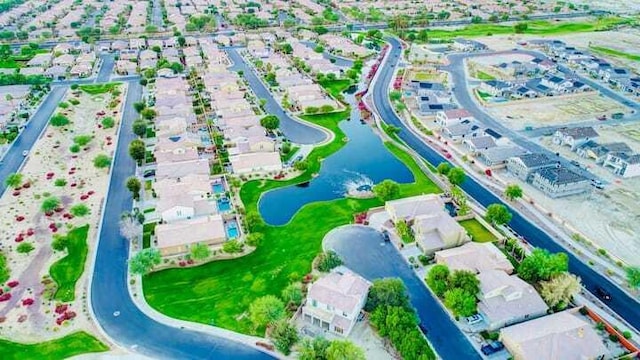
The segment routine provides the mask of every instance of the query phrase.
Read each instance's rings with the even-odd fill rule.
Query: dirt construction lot
[[[488,105],[487,110],[491,115],[500,120],[508,127],[515,130],[522,130],[529,126],[536,128],[550,126],[555,126],[594,120],[598,116],[605,114],[610,115],[617,112],[628,112],[627,108],[608,98],[600,96],[595,92],[584,93],[522,100],[516,100],[503,103]]]

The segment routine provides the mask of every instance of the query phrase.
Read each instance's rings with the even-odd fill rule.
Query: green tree
[[[82,217],[86,216],[90,214],[90,209],[87,205],[83,204],[77,204],[73,206],[72,206],[69,211],[73,216],[78,217]]]
[[[640,267],[627,267],[626,269],[627,281],[630,287],[634,289],[640,288]]]
[[[137,165],[141,165],[143,160],[145,159],[146,151],[146,146],[145,144],[142,140],[138,139],[134,139],[129,145],[129,155],[139,164]]]
[[[476,297],[472,295],[460,288],[452,288],[454,289],[447,290],[444,295],[444,303],[447,308],[449,308],[456,317],[461,316],[465,316],[463,317],[474,315],[477,311],[477,306]]]
[[[141,119],[137,119],[139,120],[134,121],[132,125],[132,129],[133,133],[137,135],[138,137],[142,137],[146,134],[147,128],[146,122]]]
[[[398,101],[402,99],[402,95],[401,91],[395,90],[391,91],[390,90],[389,97],[392,101]]]
[[[545,281],[550,279],[554,276],[564,272],[568,271],[568,258],[567,254],[562,252],[553,254],[549,253],[547,250],[538,248],[533,250],[531,254],[522,261],[518,268],[518,274],[523,280],[531,282]]]
[[[565,307],[571,300],[581,289],[582,285],[581,284],[580,278],[567,272],[563,272],[551,278],[549,281],[540,281],[540,294],[550,307],[557,307],[555,306]]]
[[[127,179],[126,184],[127,189],[131,192],[133,199],[137,201],[138,200],[140,199],[140,192],[142,188],[142,185],[140,181],[137,177],[133,176],[132,176]]]
[[[27,254],[34,250],[35,248],[32,243],[27,242],[23,242],[19,244],[16,249],[18,253],[22,253]]]
[[[496,225],[502,225],[506,224],[511,221],[512,215],[507,208],[507,207],[501,204],[490,204],[487,208],[485,219],[489,222]]]
[[[129,266],[131,273],[140,275],[144,275],[148,273],[152,270],[154,266],[160,264],[161,260],[161,255],[158,249],[154,248],[147,248],[142,250],[133,256],[129,261]]]
[[[441,264],[437,264],[432,267],[427,275],[426,282],[429,287],[438,297],[442,297],[449,288],[448,280],[449,281],[450,272],[447,266]]]
[[[94,158],[93,162],[95,167],[98,168],[108,168],[111,164],[111,159],[108,155],[104,154],[99,154]]]
[[[254,231],[260,228],[264,225],[264,221],[260,215],[257,211],[248,211],[244,218],[245,224],[249,232],[256,232]]]
[[[282,292],[281,297],[287,304],[292,303],[298,306],[302,303],[303,298],[302,285],[299,283],[290,283]]]
[[[318,337],[313,339],[305,338],[299,346],[298,349],[298,360],[326,360],[326,351],[331,343],[327,340],[321,337]]]
[[[522,198],[523,194],[523,191],[521,187],[516,184],[511,184],[506,187],[505,191],[505,195],[508,199],[512,201],[519,198]]]
[[[462,270],[454,270],[450,275],[448,283],[450,288],[457,288],[461,289],[470,294],[475,296],[479,291],[479,281],[476,276],[476,274],[470,271]]]
[[[316,258],[314,262],[317,269],[322,272],[328,272],[338,266],[342,264],[342,261],[336,252],[332,250],[328,250],[319,254]]]
[[[347,340],[333,340],[330,344],[326,351],[326,360],[364,360],[366,359],[364,351],[360,348],[351,342]]]
[[[169,67],[173,72],[174,74],[178,74],[184,71],[184,66],[179,62],[174,62],[170,64]]]
[[[227,241],[223,244],[223,249],[222,247],[223,252],[231,254],[239,253],[243,251],[243,244],[239,241],[235,239]]]
[[[380,279],[374,281],[370,289],[365,307],[368,312],[382,306],[387,306],[409,308],[409,299],[407,290],[402,280],[395,278],[386,278]]]
[[[451,166],[449,163],[445,162],[440,162],[442,163],[438,164],[437,168],[436,168],[438,173],[446,176],[449,172],[451,170]]]
[[[260,245],[264,239],[264,234],[263,234],[259,232],[254,232],[249,234],[248,234],[245,241],[247,245],[251,246],[256,247]]]
[[[143,102],[134,102],[133,106],[136,111],[136,112],[141,113],[146,107],[145,103]]]
[[[520,34],[524,33],[528,28],[528,24],[524,22],[520,22],[522,23],[516,23],[518,24],[514,25],[514,29],[515,33]]]
[[[458,186],[462,184],[464,181],[466,177],[464,170],[458,167],[455,167],[450,169],[447,173],[447,177],[449,181],[452,185]]]
[[[54,211],[55,210],[60,207],[61,203],[60,198],[51,196],[44,199],[41,205],[41,211],[45,213],[49,213]]]
[[[111,117],[106,117],[102,119],[101,123],[104,129],[107,129],[112,128],[115,126],[115,122],[113,118]]]
[[[53,126],[57,127],[61,127],[69,124],[70,120],[65,116],[61,114],[57,114],[53,116],[52,116],[50,120],[50,124]]]
[[[195,260],[202,260],[207,259],[211,254],[211,252],[210,247],[203,243],[196,243],[192,245],[191,245],[189,250],[190,252],[190,257]]]
[[[296,327],[288,322],[286,319],[282,319],[275,322],[272,327],[270,333],[270,337],[273,341],[275,347],[279,351],[285,355],[289,355],[291,351],[291,347],[298,341],[299,337]]]
[[[6,177],[4,182],[7,187],[12,188],[17,188],[22,185],[23,179],[23,175],[19,173],[11,173]]]
[[[417,39],[422,42],[428,42],[429,36],[428,32],[426,29],[421,29],[418,33],[417,35]]]
[[[67,248],[68,244],[68,239],[66,236],[58,234],[54,234],[53,236],[52,245],[51,243],[52,247],[55,251],[63,251]]]
[[[269,115],[264,117],[260,120],[260,122],[261,126],[270,131],[272,131],[278,128],[280,123],[280,121],[278,117],[274,115]]]
[[[397,198],[400,194],[400,189],[399,184],[391,180],[387,179],[380,183],[375,185],[372,190],[376,197],[385,202]]]
[[[309,165],[308,161],[304,160],[297,160],[293,165],[294,169],[298,171],[305,171],[307,170]]]
[[[140,114],[144,119],[151,120],[155,118],[156,116],[157,115],[155,110],[148,108],[144,108],[140,113]]]
[[[319,109],[320,108],[316,107],[310,106],[305,109],[305,112],[308,114],[314,114],[318,113]]]
[[[249,314],[248,316],[250,320],[256,328],[266,326],[272,324],[286,316],[284,303],[276,297],[272,295],[267,295],[254,300],[249,307]]]

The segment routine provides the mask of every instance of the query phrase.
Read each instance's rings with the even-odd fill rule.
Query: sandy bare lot
[[[17,280],[20,284],[11,291],[11,300],[0,303],[0,337],[23,342],[41,341],[56,336],[61,336],[80,329],[96,334],[96,329],[89,319],[85,291],[87,276],[85,271],[76,285],[75,300],[67,304],[77,317],[58,326],[55,319],[60,316],[53,311],[60,302],[51,300],[43,293],[46,287],[41,280],[48,276],[51,264],[67,255],[65,251],[53,252],[51,245],[54,234],[65,234],[72,228],[89,224],[88,244],[89,250],[87,262],[91,261],[98,223],[108,181],[108,168],[97,169],[92,163],[97,154],[113,155],[115,147],[115,133],[121,117],[121,105],[126,87],[123,83],[120,87],[121,94],[114,97],[110,94],[90,95],[81,91],[68,91],[63,101],[69,105],[66,109],[60,108],[55,112],[65,114],[72,123],[63,127],[49,126],[30,152],[25,165],[21,171],[24,183],[29,183],[28,187],[22,187],[17,192],[10,188],[0,199],[0,235],[2,250],[7,257],[12,280]],[[47,197],[55,197],[61,200],[60,210],[47,215],[41,211],[41,205]],[[93,139],[76,153],[70,151],[74,137],[79,135],[92,135]],[[70,217],[70,207],[84,203],[90,210],[90,215]],[[115,126],[108,129],[101,128],[101,112],[115,120]],[[26,254],[15,251],[20,243],[33,244],[34,250]],[[22,302],[27,299],[34,300],[31,305]]]
[[[559,96],[518,100],[489,105],[486,109],[492,116],[503,121],[505,125],[515,130],[522,130],[528,126],[535,128],[548,126],[561,125],[586,121],[594,121],[596,116],[629,111],[626,107],[608,98],[599,96],[597,92],[585,92],[587,93],[572,94]]]

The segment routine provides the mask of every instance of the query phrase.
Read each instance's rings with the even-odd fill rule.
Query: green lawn
[[[382,204],[379,199],[343,199],[308,204],[295,214],[291,221],[283,226],[263,226],[258,230],[265,235],[265,239],[255,252],[238,259],[217,261],[191,268],[166,269],[143,277],[144,295],[152,307],[168,316],[185,320],[211,324],[235,331],[251,334],[262,334],[265,329],[254,329],[245,315],[250,303],[259,297],[270,294],[279,296],[283,288],[293,280],[297,280],[310,271],[313,258],[319,253],[324,235],[336,227],[353,222],[354,214]],[[337,134],[333,142],[313,150],[309,156],[309,169],[297,178],[287,181],[255,180],[245,183],[239,193],[247,211],[257,211],[257,201],[265,191],[310,180],[313,173],[318,172],[322,159],[332,154],[344,145],[344,135],[336,125],[350,113],[346,112],[333,114],[306,116],[307,120],[321,125]],[[402,197],[441,191],[420,169],[416,161],[393,144],[386,143],[387,148],[408,166],[414,175],[414,183],[400,185],[400,193]]]
[[[476,89],[478,96],[484,100],[494,97],[491,94],[484,92],[481,91]]]
[[[143,248],[150,248],[151,236],[154,234],[157,223],[148,223],[143,225]]]
[[[607,55],[619,58],[621,58],[633,61],[640,61],[640,54],[632,54],[617,50],[609,48],[596,46],[590,46],[590,50],[603,55]]]
[[[293,158],[300,148],[299,146],[292,146],[289,152],[288,153],[281,156],[281,160],[282,162],[286,162]]]
[[[352,82],[350,79],[344,79],[328,80],[324,80],[319,82],[319,83],[328,93],[334,97],[339,98],[342,92],[346,90],[351,86]]]
[[[112,83],[96,84],[89,84],[79,85],[79,89],[91,95],[96,95],[106,93],[111,91],[120,85],[122,83],[116,82],[110,82]]]
[[[73,301],[75,297],[75,287],[76,283],[82,274],[84,270],[88,249],[87,239],[89,224],[81,227],[73,229],[66,235],[67,241],[67,255],[61,259],[52,264],[49,270],[51,277],[57,284],[57,289],[54,295],[54,299],[65,302]]]
[[[5,59],[1,59],[0,62],[0,68],[7,68],[14,69],[22,67],[22,64],[14,59],[12,58],[9,58]]]
[[[481,71],[477,71],[475,76],[477,79],[484,80],[495,80],[495,77],[485,72]]]
[[[30,344],[17,343],[6,340],[0,339],[0,354],[2,354],[2,359],[6,360],[17,359],[15,360],[30,359],[43,359],[52,360],[69,358],[81,354],[103,352],[109,350],[107,346],[86,332],[80,331],[55,340],[40,343]]]
[[[633,22],[633,19],[623,18],[615,16],[609,16],[590,21],[576,22],[558,22],[542,20],[532,21],[522,21],[528,24],[527,29],[522,33],[536,35],[556,35],[583,32],[602,31],[610,29],[617,25],[629,24]],[[428,32],[430,41],[435,39],[446,40],[452,40],[457,37],[463,37],[467,38],[494,35],[515,34],[515,30],[513,25],[504,25],[489,23],[482,23],[480,24],[473,24],[453,30],[435,29],[430,29]]]
[[[490,242],[497,240],[495,236],[485,227],[476,219],[465,220],[460,222],[460,225],[467,230],[468,233],[472,236],[472,240],[479,243]]]
[[[441,76],[437,73],[422,72],[418,72],[414,75],[414,79],[420,81],[427,81],[437,79]]]

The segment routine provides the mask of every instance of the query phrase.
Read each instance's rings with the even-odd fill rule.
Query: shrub
[[[72,206],[69,211],[73,216],[78,217],[83,217],[90,214],[90,210],[89,207],[84,204],[77,204],[73,206]]]
[[[45,199],[41,205],[41,210],[46,213],[51,212],[58,208],[60,206],[61,202],[59,198],[51,196],[50,196]]]
[[[93,162],[95,167],[98,168],[108,168],[111,164],[111,158],[105,154],[100,154],[95,157]]]
[[[70,105],[68,103],[64,102],[60,102],[58,106],[63,109],[65,109],[69,108]]]
[[[264,240],[264,236],[263,234],[258,232],[254,232],[249,234],[246,239],[246,244],[250,246],[256,247],[260,245],[260,243]]]
[[[62,251],[66,249],[68,244],[68,240],[66,236],[63,236],[58,234],[54,234],[52,244],[51,243],[52,247],[55,251]]]
[[[57,114],[53,116],[52,116],[50,120],[50,124],[53,126],[57,127],[61,127],[69,124],[70,120],[65,116],[61,114]]]
[[[282,292],[282,299],[287,303],[292,303],[298,306],[302,303],[303,296],[302,289],[302,285],[299,283],[292,283],[287,286]]]
[[[243,244],[237,240],[233,239],[235,240],[230,240],[224,243],[223,248],[222,250],[227,253],[231,254],[238,253],[242,252],[243,248]]]
[[[103,118],[101,123],[103,127],[103,128],[107,129],[112,128],[115,126],[115,120],[111,117],[107,117]]]
[[[322,272],[328,272],[334,268],[342,264],[342,261],[335,251],[329,250],[318,255],[315,260],[315,265],[318,270]]]
[[[79,145],[75,144],[74,144],[70,146],[69,151],[72,153],[76,153],[80,152],[81,149]]]
[[[80,101],[78,99],[72,98],[70,100],[69,98],[69,103],[71,103],[73,105],[79,105],[80,103]]]
[[[623,331],[622,334],[625,339],[631,339],[632,337],[632,333],[630,331],[626,330],[627,331]]]
[[[58,187],[62,187],[66,185],[68,180],[60,178],[55,180],[54,185]]]
[[[249,318],[256,328],[272,324],[284,317],[286,313],[284,303],[276,297],[272,295],[268,295],[255,299],[249,306]]]
[[[27,242],[23,242],[19,244],[16,249],[18,253],[25,253],[27,254],[34,250],[36,248],[30,243]]]

